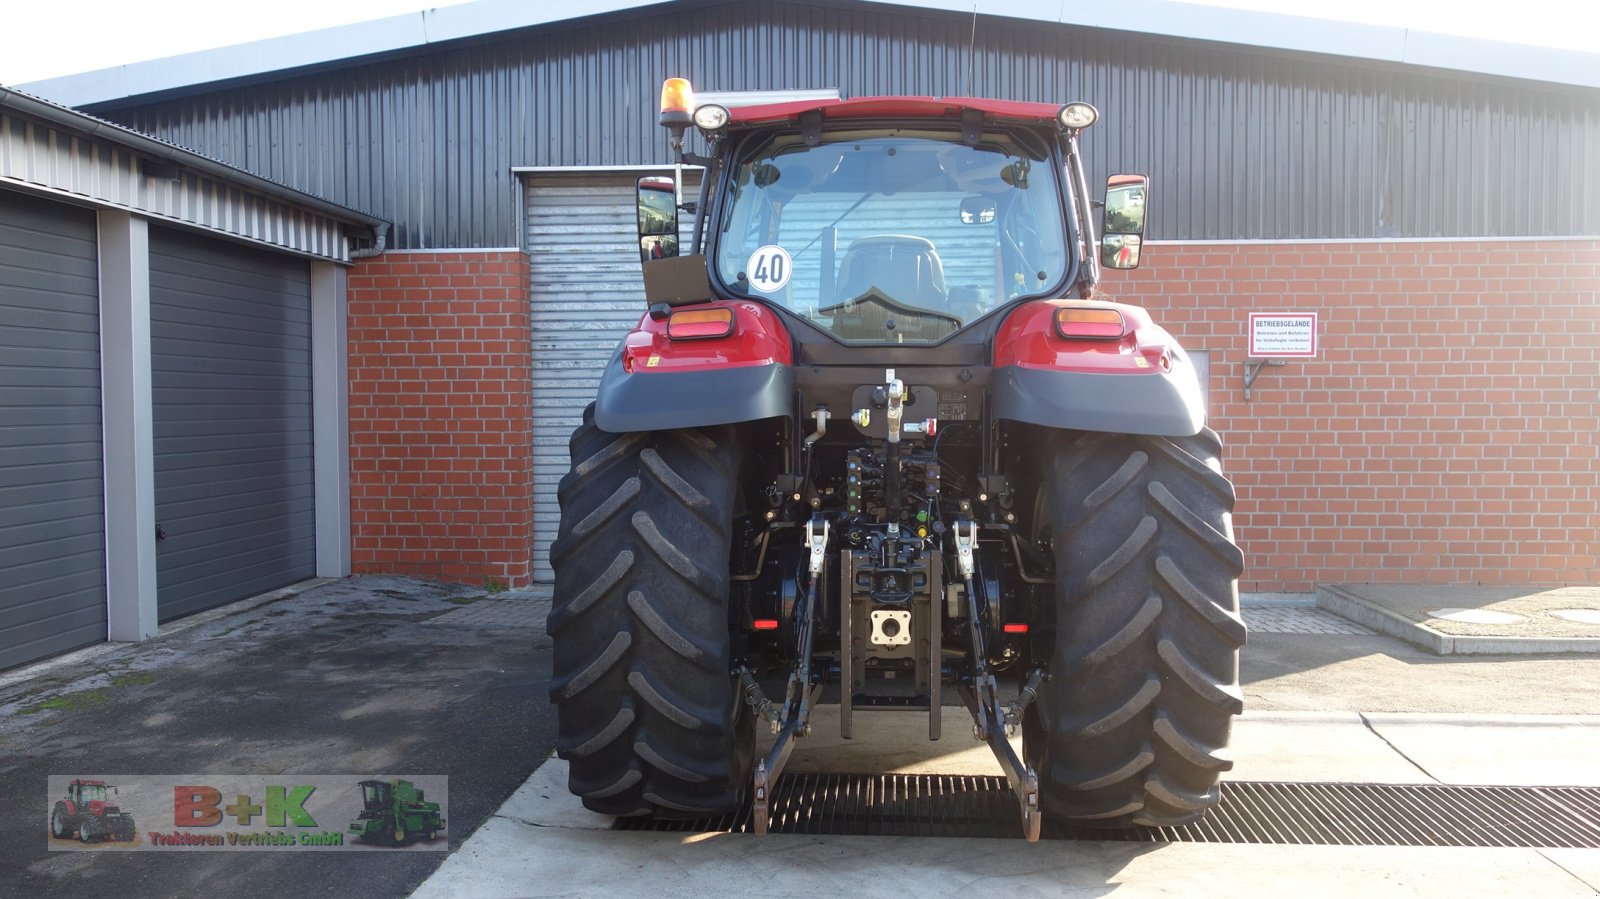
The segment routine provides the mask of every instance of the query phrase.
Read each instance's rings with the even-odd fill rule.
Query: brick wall
[[[532,515],[530,353],[531,349],[526,257],[515,251],[484,253],[393,253],[357,264],[349,277],[349,342],[352,563],[355,573],[391,573],[477,584],[527,585],[531,577]]]
[[[1595,582],[1600,563],[1600,240],[1151,246],[1141,270],[1107,273],[1104,295],[1146,306],[1188,349],[1209,351],[1211,422],[1225,440],[1225,464],[1240,493],[1234,527],[1248,558],[1243,590],[1308,590],[1316,583],[1363,581],[1550,585]],[[1315,311],[1320,314],[1320,356],[1264,369],[1246,404],[1242,391],[1247,312]]]
[[[1211,420],[1226,440],[1225,463],[1240,492],[1235,528],[1248,559],[1244,590],[1308,590],[1316,583],[1361,581],[1510,584],[1593,583],[1600,570],[1600,241],[1153,245],[1139,271],[1107,274],[1104,294],[1147,306],[1189,349],[1209,352]],[[532,538],[530,337],[525,256],[513,253],[397,253],[358,264],[350,278],[350,405],[353,570],[515,586],[530,582]],[[1247,404],[1242,388],[1248,311],[1317,311],[1321,322],[1321,355],[1264,370]]]

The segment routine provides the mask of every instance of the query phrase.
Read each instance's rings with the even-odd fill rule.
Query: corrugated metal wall
[[[380,62],[142,106],[102,105],[93,111],[313,193],[393,219],[400,248],[515,246],[520,195],[511,166],[640,164],[667,161],[665,136],[653,123],[660,78],[681,73],[708,90],[838,88],[846,95],[967,93],[1051,102],[1082,98],[1098,104],[1104,116],[1086,140],[1092,178],[1113,171],[1145,171],[1155,176],[1154,239],[1600,234],[1600,91],[1446,73],[980,16],[974,53],[967,52],[973,20],[964,15],[848,4],[832,6],[767,3],[673,5]]]
[[[623,335],[640,321],[645,305],[642,271],[635,255],[626,249],[636,241],[635,172],[536,175],[528,180],[526,195],[533,351],[532,383],[533,395],[534,561],[536,581],[550,581],[549,546],[558,531],[560,512],[555,491],[570,467],[568,440],[581,421],[583,410],[595,397],[603,370]],[[685,172],[685,191],[691,196],[699,184],[696,173]],[[680,220],[682,245],[687,245],[692,233],[686,216]]]
[[[149,177],[138,161],[140,154],[109,139],[87,138],[24,116],[0,112],[0,182],[11,181],[191,226],[290,251],[347,263],[350,249],[342,222],[192,171],[185,171],[179,178]]]

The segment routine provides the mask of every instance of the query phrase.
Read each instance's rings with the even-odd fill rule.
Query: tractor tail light
[[[1117,309],[1097,308],[1065,307],[1056,309],[1054,322],[1057,335],[1066,339],[1119,339],[1126,334],[1126,325],[1121,313]]]
[[[754,619],[753,624],[755,630],[777,630],[779,623],[777,619]]]
[[[670,339],[679,340],[706,339],[726,337],[734,331],[734,318],[732,310],[727,308],[707,309],[672,312],[667,321],[667,335]]]
[[[686,125],[692,122],[692,116],[695,106],[693,89],[688,80],[683,78],[668,78],[663,82],[660,105],[660,124],[664,126],[676,124]]]
[[[1003,625],[1003,632],[1010,634],[1024,634],[1029,632],[1029,625],[1026,623],[1007,623]]]

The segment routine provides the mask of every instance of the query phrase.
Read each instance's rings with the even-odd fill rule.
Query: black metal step
[[[1162,842],[1207,842],[1322,845],[1600,848],[1600,789],[1581,787],[1522,787],[1229,781],[1222,784],[1222,801],[1199,822],[1178,827],[1097,829],[1045,821],[1042,839]],[[1016,837],[1020,835],[1015,797],[1001,777],[944,775],[796,775],[783,776],[773,790],[771,832],[784,834],[979,837]],[[625,818],[617,820],[616,829],[683,832],[749,832],[749,805],[737,813],[702,819]]]

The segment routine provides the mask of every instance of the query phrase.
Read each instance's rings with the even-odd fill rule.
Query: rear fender
[[[996,334],[993,404],[994,416],[1049,427],[1093,431],[1178,437],[1196,435],[1206,424],[1205,404],[1194,364],[1175,339],[1152,321],[1147,311],[1139,307],[1099,301],[1049,300],[1024,303],[1008,317]],[[1065,305],[1117,309],[1123,316],[1127,332],[1117,340],[1063,339],[1054,328],[1055,311]]]
[[[622,342],[603,374],[596,401],[595,425],[611,433],[673,429],[730,424],[789,415],[794,402],[793,342],[777,313],[754,301],[719,301],[686,307],[696,310],[724,307],[734,310],[734,329],[727,337],[678,340],[667,337],[667,321],[646,315]]]

